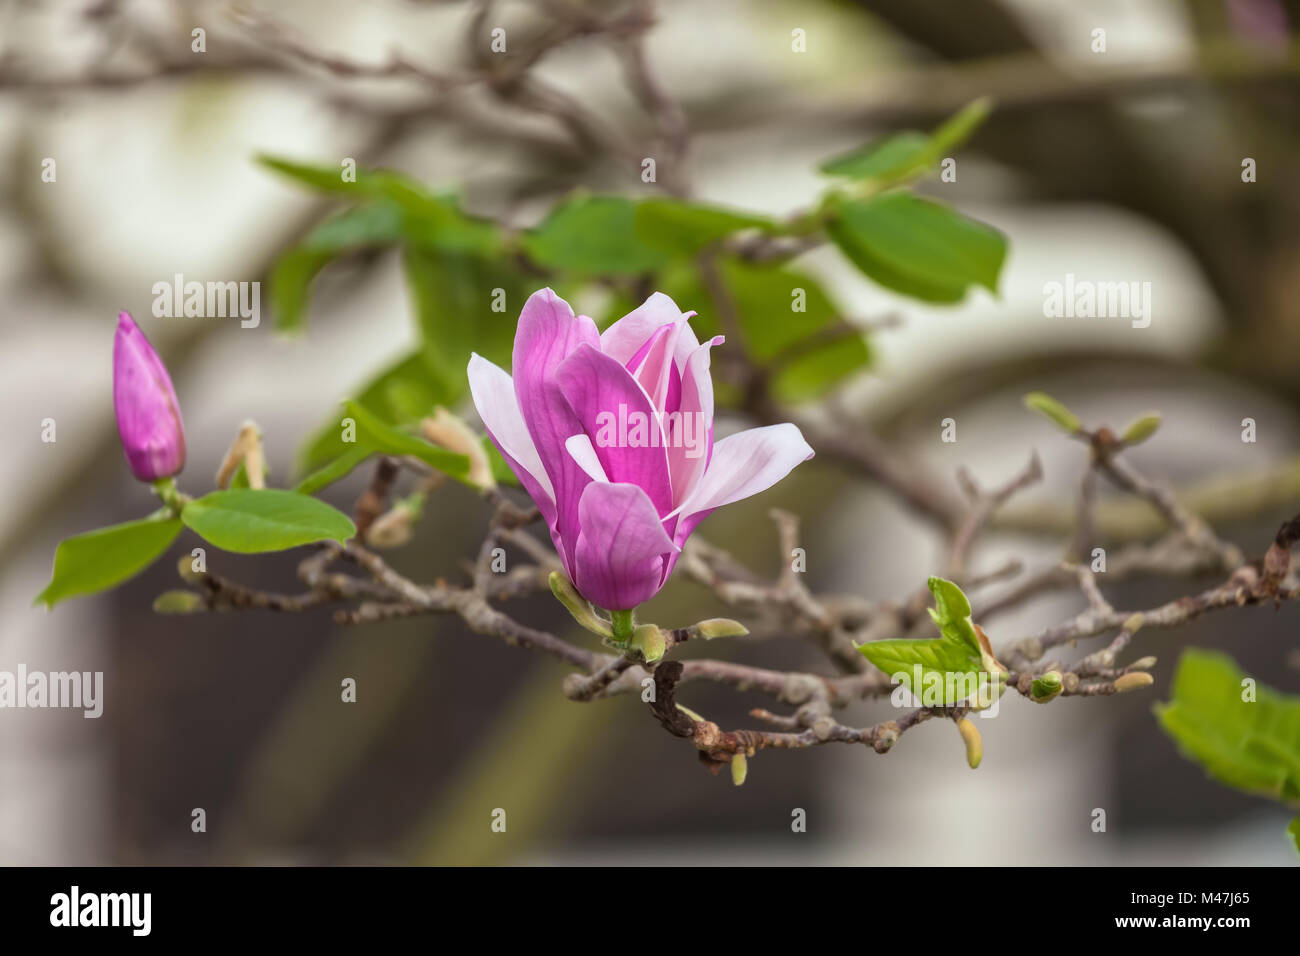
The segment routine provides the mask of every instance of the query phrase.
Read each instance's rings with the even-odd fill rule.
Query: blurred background
[[[985,761],[970,772],[956,732],[939,720],[915,729],[886,757],[846,745],[757,755],[743,789],[709,774],[630,697],[577,705],[559,693],[565,667],[433,617],[341,628],[327,613],[155,616],[151,600],[177,583],[170,558],[119,590],[46,610],[32,607],[62,536],[140,516],[152,502],[124,465],[112,417],[110,355],[117,310],[131,309],[169,365],[184,411],[190,449],[185,482],[205,489],[242,420],[263,429],[274,485],[290,482],[300,444],[374,371],[409,351],[416,335],[397,253],[350,254],[316,279],[306,335],[277,336],[266,291],[257,329],[229,319],[153,318],[153,284],[173,278],[258,282],[330,206],[253,162],[260,152],[333,166],[346,156],[458,192],[472,212],[528,227],[571,189],[641,194],[640,170],[580,145],[557,118],[468,85],[437,91],[409,76],[353,76],[294,55],[295,44],[343,62],[458,70],[476,7],[463,2],[115,0],[0,0],[0,436],[0,669],[104,671],[104,717],[86,721],[78,711],[0,711],[0,863],[375,863],[1294,864],[1281,807],[1222,788],[1180,756],[1152,718],[1181,646],[1221,647],[1264,683],[1300,692],[1295,605],[1224,612],[1137,639],[1132,651],[1160,657],[1151,692],[1035,707],[1018,696],[982,725]],[[897,312],[899,325],[870,333],[873,362],[836,400],[956,490],[955,469],[965,465],[987,487],[1011,477],[1037,448],[1047,479],[1018,499],[975,557],[977,570],[1015,557],[1033,569],[1058,558],[1086,454],[1020,405],[1025,391],[1047,389],[1089,421],[1121,425],[1150,407],[1163,411],[1165,426],[1132,460],[1191,494],[1222,534],[1258,556],[1300,501],[1296,444],[1300,389],[1300,51],[1296,0],[871,0],[816,2],[663,0],[647,56],[692,128],[689,170],[697,197],[781,217],[813,204],[824,184],[816,163],[895,128],[929,128],[979,94],[998,101],[993,116],[960,153],[958,181],[923,187],[1010,237],[999,298],[978,290],[957,307],[924,306],[869,283],[830,247],[800,257],[846,316],[866,322]],[[770,507],[802,516],[810,587],[885,599],[909,594],[943,563],[943,538],[883,490],[816,460],[768,493],[714,515],[700,532],[770,575],[780,566]],[[608,126],[636,138],[648,125],[599,37],[576,36],[536,63],[535,74]],[[444,488],[395,565],[420,579],[455,575],[480,542],[488,507],[459,489]],[[1087,279],[1152,283],[1152,322],[1043,316],[1044,283]],[[1020,638],[1080,611],[1082,598],[1069,593],[1037,600],[989,627],[996,644]],[[648,609],[656,621],[681,623],[728,613],[715,597],[682,577]],[[209,554],[210,569],[268,589],[293,589],[294,560]],[[566,3],[495,3],[481,32],[501,22],[512,38],[546,36]],[[829,670],[807,644],[775,638],[718,651],[762,666]],[[741,726],[764,698],[693,683],[681,699],[725,726]],[[1116,607],[1148,607],[1214,582],[1134,579],[1105,588]],[[546,595],[514,607],[536,627],[564,629],[564,612]],[[365,481],[360,472],[324,496],[348,511]],[[888,700],[852,707],[846,723],[888,719]],[[943,418],[959,423],[956,443],[938,440]],[[340,702],[342,678],[357,680],[357,702]],[[508,811],[507,833],[490,832],[493,809]],[[807,811],[807,833],[790,832],[795,808]],[[1245,417],[1257,421],[1258,441],[1241,442]],[[1107,810],[1107,832],[1092,832],[1093,809]],[[191,831],[193,809],[206,810],[207,832]],[[43,419],[57,421],[57,441],[41,441]],[[1255,160],[1256,182],[1242,182],[1243,159]]]

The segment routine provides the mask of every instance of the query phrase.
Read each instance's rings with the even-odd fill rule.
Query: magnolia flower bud
[[[116,330],[113,357],[113,389],[115,412],[119,433],[126,457],[133,473],[139,480],[150,482],[174,476],[184,467],[186,452],[184,432],[178,401],[166,368],[129,313],[121,311]]]

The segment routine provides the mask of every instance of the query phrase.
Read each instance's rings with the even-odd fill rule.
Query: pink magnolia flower
[[[120,437],[131,470],[138,479],[150,482],[176,475],[184,466],[186,454],[183,424],[177,398],[165,366],[129,313],[124,311],[119,313],[113,349],[113,390],[116,418]]]
[[[473,399],[490,437],[543,514],[568,577],[587,600],[609,610],[628,611],[656,594],[663,586],[687,537],[712,510],[767,489],[814,453],[794,424],[781,424],[745,431],[714,442],[710,348],[723,342],[721,335],[701,345],[687,322],[694,313],[682,313],[669,297],[658,292],[600,334],[591,318],[578,315],[549,288],[532,294],[522,310],[513,347],[513,377],[475,353],[467,369]]]

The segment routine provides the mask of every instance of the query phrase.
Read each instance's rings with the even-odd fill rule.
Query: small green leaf
[[[585,275],[636,275],[652,271],[664,264],[668,257],[661,249],[648,245],[639,238],[636,229],[637,204],[627,198],[607,196],[596,197],[578,194],[559,206],[538,226],[523,237],[524,250],[537,264],[545,268],[570,271]]]
[[[185,505],[181,517],[185,524],[214,546],[235,553],[258,553],[282,550],[319,541],[333,540],[342,543],[355,534],[355,527],[349,518],[328,504],[306,495],[279,489],[214,491]]]
[[[1161,425],[1162,419],[1160,413],[1150,412],[1138,418],[1128,425],[1122,434],[1122,440],[1124,444],[1131,447],[1142,443],[1154,434]]]
[[[876,667],[907,688],[927,706],[948,706],[974,697],[983,705],[1000,696],[1004,688],[1002,677],[1005,671],[979,637],[971,618],[969,601],[957,585],[937,577],[930,577],[928,585],[936,601],[936,607],[928,611],[942,634],[938,639],[898,639],[870,642],[858,646],[858,650]]]
[[[504,262],[471,254],[438,250],[407,248],[402,256],[403,271],[429,374],[435,377],[445,397],[437,403],[449,407],[465,395],[468,389],[466,366],[473,351],[495,362],[505,363],[511,355],[518,317],[527,293],[521,276]]]
[[[1178,663],[1170,703],[1155,706],[1160,725],[1176,741],[1182,754],[1200,764],[1212,777],[1235,789],[1270,797],[1289,806],[1300,807],[1300,696],[1284,694],[1264,685],[1251,683],[1231,658],[1223,654],[1193,649],[1184,652]]]
[[[902,131],[825,162],[819,168],[826,174],[861,180],[872,180],[883,186],[900,183],[933,167],[951,151],[963,143],[986,118],[991,110],[992,102],[988,97],[974,101],[946,121],[930,135],[914,131]]]
[[[927,586],[936,600],[936,607],[930,610],[931,616],[943,635],[952,640],[960,642],[977,655],[981,652],[980,643],[975,633],[971,616],[971,607],[967,598],[958,586],[952,582],[936,577],[929,577]]]
[[[865,335],[850,328],[846,336],[831,335],[844,327],[843,314],[814,277],[794,269],[724,260],[720,269],[723,282],[735,305],[744,335],[743,345],[757,364],[772,370],[772,391],[783,402],[807,401],[820,395],[868,366],[872,355]],[[660,285],[682,308],[700,310],[690,324],[701,341],[722,333],[711,298],[694,269],[666,269]],[[727,342],[728,350],[738,348],[742,343]]]
[[[344,478],[373,453],[369,450],[354,447],[345,452],[333,461],[303,478],[293,490],[301,495],[313,495],[322,489]]]
[[[439,471],[467,484],[472,484],[469,480],[469,462],[467,456],[454,453],[385,423],[370,411],[353,400],[344,402],[345,416],[353,419],[356,425],[356,444],[358,448],[394,456],[412,456]]]
[[[454,392],[444,383],[421,349],[398,360],[375,375],[355,393],[355,401],[389,425],[414,423],[431,413],[436,405],[454,406],[459,396],[459,385]],[[300,451],[298,466],[302,471],[323,467],[357,446],[343,441],[342,417],[346,417],[341,411],[321,426]]]
[[[945,153],[963,144],[986,119],[992,111],[994,104],[992,98],[985,96],[974,100],[947,120],[932,133],[932,145],[936,157],[942,158]]]
[[[684,256],[694,255],[708,246],[732,234],[749,229],[773,230],[776,224],[767,218],[669,198],[646,199],[637,204],[635,212],[635,228],[637,237],[647,244],[673,255]]]
[[[928,705],[952,705],[969,696],[976,690],[981,667],[979,656],[961,643],[948,637],[928,639],[896,639],[868,642],[857,648],[870,662],[896,682],[905,686]]]
[[[33,603],[44,603],[50,607],[65,599],[99,592],[128,580],[150,565],[166,550],[182,529],[181,521],[163,512],[148,518],[107,527],[69,538],[60,543],[56,551],[51,581]]]
[[[1069,434],[1078,434],[1082,429],[1082,424],[1079,418],[1063,404],[1051,396],[1043,392],[1034,392],[1024,395],[1025,406],[1042,414]]]
[[[1296,852],[1300,854],[1300,816],[1292,819],[1286,831],[1292,845]]]
[[[940,204],[904,191],[893,191],[867,199],[838,203],[826,227],[829,236],[861,271],[881,285],[920,300],[941,303],[954,303],[963,300],[970,285],[982,286],[996,295],[1007,246],[1005,237],[996,230]]]
[[[891,182],[901,181],[911,174],[925,168],[931,161],[931,137],[917,131],[904,131],[889,136],[848,153],[825,162],[819,167],[823,173],[855,179],[870,179]]]

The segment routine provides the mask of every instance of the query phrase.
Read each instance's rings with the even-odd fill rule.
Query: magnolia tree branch
[[[833,742],[863,744],[884,754],[905,731],[936,716],[962,722],[969,706],[911,707],[898,717],[862,727],[846,724],[835,713],[859,701],[891,695],[893,682],[855,650],[861,642],[914,635],[925,621],[929,595],[922,589],[894,600],[873,600],[860,595],[816,594],[805,585],[788,560],[799,542],[797,518],[784,511],[773,511],[783,568],[775,580],[764,580],[727,553],[699,538],[691,540],[679,565],[684,575],[751,618],[759,636],[792,635],[818,646],[837,675],[775,670],[711,658],[680,659],[678,647],[702,636],[694,626],[667,631],[665,659],[649,663],[632,651],[610,654],[523,624],[500,607],[513,597],[546,591],[549,574],[559,565],[553,552],[527,530],[540,516],[494,488],[482,494],[494,510],[482,545],[465,582],[418,583],[396,571],[375,551],[358,541],[320,545],[297,569],[307,590],[294,596],[260,592],[212,572],[192,572],[186,559],[181,569],[203,607],[215,610],[261,609],[292,613],[335,604],[337,621],[350,625],[394,617],[445,614],[458,616],[474,632],[547,654],[578,670],[563,680],[562,693],[572,701],[587,702],[629,694],[641,694],[656,721],[672,735],[691,741],[710,771],[765,749],[800,749]],[[1011,593],[996,601],[976,602],[975,618],[984,620],[1050,590],[1077,589],[1087,605],[1078,615],[1006,644],[997,655],[1011,667],[1007,687],[1040,703],[1035,681],[1050,673],[1060,681],[1054,696],[1106,696],[1150,684],[1150,657],[1123,666],[1118,659],[1142,630],[1175,627],[1212,611],[1300,597],[1289,552],[1300,538],[1300,516],[1283,526],[1264,556],[1239,565],[1218,585],[1148,608],[1123,611],[1112,606],[1101,590],[1099,574],[1069,560],[1026,576],[1015,565],[978,578],[964,571],[980,532],[999,506],[1041,477],[1040,461],[1036,457],[1000,487],[985,491],[965,472],[961,478],[971,505],[954,536],[949,568],[976,594],[1001,578],[1017,576]],[[1121,576],[1162,570],[1172,575],[1206,568],[1231,553],[1229,544],[1189,532],[1195,520],[1173,508],[1165,516],[1176,527],[1169,537],[1146,549],[1125,549],[1114,562]],[[767,696],[789,712],[756,707],[750,715],[764,727],[728,731],[679,703],[681,688],[701,680]],[[370,511],[395,483],[395,470],[423,473],[401,459],[381,459],[357,510]],[[1068,667],[1046,657],[1050,650],[1114,632],[1110,642]],[[504,545],[522,554],[526,561],[500,573],[491,570],[492,549]],[[1127,465],[1117,466],[1130,493],[1147,496],[1154,484]]]

